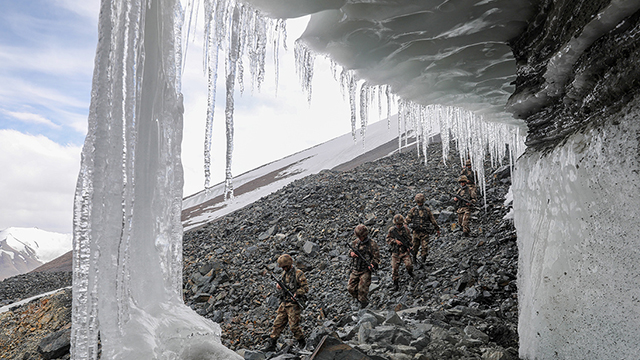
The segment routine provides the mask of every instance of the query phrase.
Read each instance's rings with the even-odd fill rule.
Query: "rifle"
[[[366,261],[366,257],[358,250],[351,245],[351,243],[347,242],[347,246],[360,258],[364,261]],[[371,273],[375,272],[377,266],[375,264],[371,263],[368,263],[370,264],[366,267],[370,268]]]
[[[448,193],[451,195],[455,197],[464,202],[469,204],[469,206],[473,207],[477,207],[469,200],[464,198],[459,195],[452,193]]]
[[[412,248],[412,244],[411,240],[407,234],[403,236],[401,235],[399,230],[394,226],[393,233],[394,239],[399,240],[402,244],[407,250],[411,250]],[[398,239],[394,238],[396,237],[400,239]],[[407,243],[408,240],[408,245]]]
[[[285,293],[287,295],[303,310],[306,308],[306,304],[304,300],[303,299],[299,299],[294,296],[296,295],[292,293],[286,285],[270,272],[269,273],[271,276],[277,283],[282,289]]]

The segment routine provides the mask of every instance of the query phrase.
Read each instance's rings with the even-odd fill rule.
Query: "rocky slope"
[[[509,183],[508,169],[501,168],[488,179],[487,208],[476,212],[472,221],[473,237],[462,237],[455,224],[456,219],[448,193],[455,189],[460,164],[456,154],[443,164],[439,145],[431,145],[427,167],[414,150],[398,154],[342,172],[328,171],[299,180],[243,209],[184,235],[184,301],[202,315],[222,324],[224,344],[250,359],[277,358],[296,358],[308,356],[324,335],[331,335],[373,359],[508,359],[517,357],[517,318],[516,287],[517,255],[515,232],[510,220],[502,220],[509,209],[503,206]],[[13,307],[0,315],[0,357],[23,359],[68,359],[70,290]],[[428,265],[417,269],[418,279],[413,282],[402,269],[400,292],[391,291],[390,253],[383,237],[395,212],[406,214],[417,192],[424,192],[442,228],[442,236],[432,241]],[[276,258],[284,252],[291,254],[308,278],[311,290],[309,307],[304,311],[302,325],[308,339],[308,348],[303,350],[288,346],[292,339],[287,329],[281,338],[278,352],[265,354],[258,351],[270,330],[278,302],[274,295],[274,284],[266,272],[277,273]],[[382,263],[371,287],[371,303],[367,309],[360,310],[346,292],[348,265],[346,242],[352,240],[353,227],[366,222],[381,248]],[[35,273],[5,280],[0,285],[0,299],[17,300],[65,283],[69,273]],[[44,286],[43,275],[57,284]]]
[[[371,356],[386,358],[403,358],[478,359],[488,355],[498,360],[517,356],[517,293],[516,284],[517,260],[516,236],[511,220],[502,220],[509,210],[504,205],[504,197],[508,190],[508,169],[499,169],[491,176],[487,190],[487,208],[475,212],[472,222],[473,237],[462,237],[455,224],[456,218],[449,193],[456,188],[459,163],[456,157],[444,164],[440,155],[440,146],[431,145],[427,167],[414,151],[395,155],[343,172],[326,171],[297,181],[273,194],[184,236],[184,301],[202,315],[222,324],[224,344],[235,350],[260,348],[271,327],[278,302],[268,272],[278,273],[275,259],[282,253],[291,254],[299,268],[305,271],[310,287],[310,302],[304,313],[302,325],[311,348],[326,334],[332,333]],[[397,293],[391,290],[390,253],[384,239],[394,213],[408,213],[417,192],[424,193],[443,230],[440,237],[432,241],[428,264],[417,270],[417,280],[412,281],[405,272],[401,272],[401,289]],[[346,291],[349,262],[345,243],[353,239],[353,228],[360,223],[366,223],[381,249],[382,263],[372,283],[369,309],[360,312]],[[281,351],[297,353],[286,345],[292,340],[286,331],[280,342]],[[361,325],[371,319],[368,332]],[[255,353],[250,352],[244,355],[250,359]]]

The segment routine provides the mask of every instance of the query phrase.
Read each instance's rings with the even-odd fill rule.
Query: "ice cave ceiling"
[[[291,18],[311,14],[309,23],[301,38],[315,52],[327,55],[344,67],[354,71],[371,85],[389,84],[393,93],[422,105],[437,104],[457,106],[485,115],[486,120],[519,123],[505,109],[509,96],[513,93],[516,74],[516,63],[508,42],[523,31],[534,12],[537,1],[527,0],[486,0],[480,1],[458,0],[362,0],[245,0],[274,18]]]

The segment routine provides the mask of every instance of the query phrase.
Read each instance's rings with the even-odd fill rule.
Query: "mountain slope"
[[[224,202],[224,183],[217,184],[208,189],[186,197],[183,201],[183,207],[182,218],[185,231],[200,227],[210,221],[230,213],[252,203],[258,199],[282,188],[291,182],[322,171],[332,169],[347,170],[365,162],[377,160],[390,154],[398,149],[398,123],[393,119],[390,123],[386,121],[379,121],[368,125],[364,138],[360,131],[356,133],[356,144],[351,134],[347,134],[265,165],[234,177],[235,198]]]

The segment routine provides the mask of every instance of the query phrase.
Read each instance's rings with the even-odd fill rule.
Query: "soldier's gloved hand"
[[[352,257],[357,257],[357,253],[356,255],[352,250],[350,253],[351,258]]]

